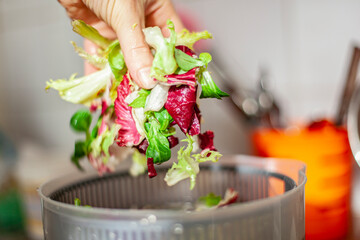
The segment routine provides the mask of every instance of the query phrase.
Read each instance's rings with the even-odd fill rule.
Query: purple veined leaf
[[[103,160],[101,156],[95,157],[91,154],[89,154],[88,157],[90,163],[93,167],[94,168],[98,171],[99,176],[101,176],[105,173],[113,171],[103,162]]]
[[[200,134],[201,125],[200,122],[201,118],[200,109],[199,109],[197,104],[195,104],[194,109],[195,113],[194,113],[192,122],[189,130],[189,134],[192,136]]]
[[[179,139],[176,137],[172,135],[166,138],[168,139],[170,146],[170,148],[172,148],[179,144]]]
[[[105,132],[108,128],[107,121],[108,123],[109,117],[108,115],[103,115],[105,116],[101,119],[101,123],[99,129],[98,127],[98,132],[97,134],[98,136]]]
[[[118,94],[114,104],[116,118],[115,122],[121,126],[120,131],[119,129],[118,135],[117,142],[119,146],[131,146],[139,144],[142,139],[142,137],[139,133],[136,127],[136,123],[132,115],[132,108],[125,102],[125,98],[131,93],[130,85],[130,81],[127,75],[124,75],[123,80],[120,84],[117,89]]]
[[[157,176],[157,173],[155,169],[153,160],[152,158],[148,158],[147,161],[148,170],[148,174],[149,178],[153,178],[153,177]]]
[[[236,202],[239,196],[239,193],[232,188],[230,188],[226,190],[225,194],[224,199],[220,201],[216,207],[218,208],[226,206],[232,204]]]
[[[146,154],[147,146],[148,148],[149,142],[148,143],[147,139],[144,139],[140,144],[136,146],[136,147],[140,153],[145,154]]]
[[[104,99],[103,99],[101,104],[102,108],[101,111],[101,115],[103,115],[107,112],[106,111],[108,108],[110,104],[108,104],[108,102]]]
[[[195,52],[190,49],[189,47],[183,45],[179,45],[175,47],[175,48],[180,50],[187,54],[188,55],[192,57],[195,55]]]
[[[187,85],[194,88],[196,85],[196,74],[198,70],[198,67],[197,67],[195,68],[194,68],[185,73],[181,74],[174,74],[164,76],[166,77],[168,81],[160,84],[169,86],[182,85]]]
[[[213,141],[214,137],[214,133],[211,131],[209,130],[201,134],[198,135],[200,148],[203,150],[206,149],[208,149],[212,151],[216,151],[216,147],[215,149]]]
[[[168,99],[164,106],[177,124],[180,128],[185,134],[189,132],[193,125],[193,129],[191,131],[192,134],[200,132],[200,122],[196,114],[196,107],[197,109],[196,100],[196,94],[197,88],[193,88],[183,85],[178,87],[174,86],[171,87],[168,94]],[[193,116],[196,115],[196,117]]]
[[[89,109],[89,111],[92,113],[97,111],[95,110],[99,109],[97,108],[102,105],[102,100],[100,99],[96,99],[92,101],[90,106]]]

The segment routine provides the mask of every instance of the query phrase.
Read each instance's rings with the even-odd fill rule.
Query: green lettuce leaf
[[[177,64],[175,59],[174,52],[176,40],[176,34],[174,28],[174,24],[169,20],[167,24],[170,31],[170,38],[164,38],[161,31],[159,27],[151,27],[143,29],[146,41],[150,46],[156,50],[154,57],[153,64],[151,68],[150,75],[151,77],[155,78],[160,81],[168,81],[164,76],[165,75],[171,74],[175,72],[177,68]]]
[[[207,70],[201,72],[200,82],[202,90],[200,97],[201,98],[215,98],[220,99],[223,97],[227,97],[230,95],[220,90],[213,80],[210,74]]]
[[[74,148],[74,152],[72,156],[71,157],[71,161],[79,170],[83,171],[83,169],[81,165],[80,164],[80,160],[84,157],[86,156],[86,146],[85,141],[76,141],[75,144]]]
[[[83,37],[89,40],[104,50],[112,43],[112,41],[106,38],[99,34],[99,33],[96,29],[89,25],[84,22],[85,21],[79,20],[73,20],[72,23],[73,31],[77,33]]]
[[[91,132],[91,138],[94,139],[97,137],[98,133],[98,129],[100,128],[102,120],[102,116],[100,115],[96,124]]]
[[[75,42],[71,41],[70,43],[72,44],[75,50],[81,58],[88,61],[90,64],[99,69],[103,69],[106,65],[108,62],[106,58],[95,55],[97,54],[92,55],[88,53],[82,48],[78,46]]]
[[[70,127],[71,125],[72,129],[78,132],[85,132],[85,133],[89,132],[89,128],[91,124],[92,120],[92,116],[89,110],[77,110],[79,111],[75,112],[71,118],[70,123]]]
[[[149,143],[148,147],[146,151],[146,158],[152,158],[155,164],[156,163],[162,163],[169,160],[171,156],[171,154],[170,145],[168,139],[161,132],[161,126],[157,119],[153,116],[149,116],[149,122],[145,123],[146,135],[147,139]]]
[[[205,52],[201,53],[200,52],[199,58],[204,64],[207,68],[207,66],[212,60],[212,57],[209,53]]]
[[[97,135],[97,130],[96,125],[95,127],[91,133],[90,132],[90,126],[92,121],[92,117],[91,113],[87,110],[79,110],[73,114],[70,121],[70,125],[72,129],[78,132],[84,132],[86,135],[86,139],[83,141],[76,141],[74,147],[74,152],[71,157],[72,164],[73,163],[79,170],[83,170],[83,169],[80,164],[80,160],[84,157],[88,155],[88,154],[91,150],[90,145],[93,139],[94,129],[96,128],[96,133]]]
[[[192,158],[193,156],[198,163],[209,161],[216,162],[222,157],[222,154],[218,153],[220,152],[209,150],[210,149],[206,149],[201,152],[202,153],[192,155]]]
[[[127,69],[122,51],[121,50],[120,45],[118,41],[116,41],[109,47],[109,51],[108,58],[109,65],[116,79],[117,80],[121,82],[122,78],[126,73]]]
[[[79,206],[81,206],[81,200],[79,198],[75,198],[74,201],[74,205],[78,207]],[[88,205],[84,205],[84,207],[89,208],[90,208],[92,207]]]
[[[182,146],[178,152],[178,162],[176,163],[174,162],[172,166],[168,171],[164,179],[166,181],[167,185],[172,186],[174,185],[180,181],[187,178],[190,178],[190,189],[193,189],[195,185],[196,181],[196,176],[199,172],[199,164],[196,160],[191,157],[191,153],[193,148],[193,142],[194,142],[190,135],[186,135],[188,136],[188,138],[181,141],[185,142],[184,141],[188,142],[188,146],[184,149]]]
[[[178,34],[177,35],[176,45],[184,45],[190,48],[191,49],[193,49],[193,44],[202,39],[211,39],[212,37],[212,36],[208,31],[196,32],[191,32],[191,33],[186,29],[184,29]]]
[[[218,203],[222,200],[221,196],[218,196],[213,193],[210,193],[207,195],[199,198],[199,202],[200,202],[204,204],[208,207],[212,207],[218,205]]]
[[[178,163],[173,163],[172,167],[168,171],[166,175],[164,180],[166,181],[167,185],[172,186],[180,181],[185,179],[190,178],[190,187],[191,191],[194,187],[196,182],[196,177],[200,170],[199,167],[199,163],[209,161],[217,162],[222,155],[215,151],[204,151],[199,154],[195,154],[191,156],[191,153],[193,149],[193,145],[194,141],[191,136],[187,134],[187,139],[181,140],[188,142],[188,146],[185,150],[183,146],[178,152]]]
[[[106,129],[101,135],[99,135],[94,139],[92,141],[90,145],[91,153],[94,158],[100,157],[102,153],[104,154],[103,161],[103,163],[107,163],[108,160],[110,156],[109,151],[109,147],[114,143],[115,139],[116,136],[120,128],[121,127],[117,124],[113,124],[110,129]]]
[[[46,83],[46,90],[51,88],[58,91],[61,98],[66,101],[73,103],[78,104],[90,105],[91,101],[95,99],[100,97],[105,88],[111,81],[112,73],[111,68],[107,65],[104,69],[100,70],[89,75],[78,78],[75,78],[76,74],[72,75],[69,80],[65,79],[51,80]]]
[[[164,108],[163,107],[160,111],[156,112],[154,112],[155,117],[158,121],[160,124],[160,131],[164,131],[168,128],[170,124],[173,120],[173,119],[166,109]]]
[[[200,68],[199,72],[197,75],[202,88],[202,92],[201,93],[200,98],[214,98],[221,99],[222,97],[226,97],[230,96],[226,93],[220,90],[218,86],[216,85],[211,76],[209,71],[207,71],[208,64],[211,62],[212,58],[210,54],[205,52],[199,55],[199,57],[198,61],[203,63],[203,64]]]
[[[117,98],[117,89],[121,82],[123,78],[119,79],[113,79],[113,80],[109,93],[110,99],[111,97],[111,102],[114,103],[116,98]]]
[[[147,161],[146,156],[142,154],[137,150],[135,149],[133,154],[132,157],[132,164],[129,170],[131,176],[138,176],[144,173],[146,173],[145,172],[147,168]]]
[[[180,69],[181,69],[187,72],[188,71],[196,67],[204,66],[205,64],[201,59],[197,59],[190,56],[182,51],[178,49],[175,49],[175,58]]]
[[[74,201],[74,205],[77,206],[81,206],[81,202],[79,198],[75,198]]]
[[[145,106],[147,96],[149,95],[151,91],[150,90],[142,89],[138,91],[138,95],[139,95],[136,99],[129,104],[130,107],[137,108],[144,108]]]

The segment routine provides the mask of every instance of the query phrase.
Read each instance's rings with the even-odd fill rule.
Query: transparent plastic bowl
[[[257,239],[284,239],[288,240],[305,238],[304,198],[304,188],[306,180],[304,164],[300,162],[274,159],[267,159],[239,155],[235,156],[225,156],[216,164],[203,164],[194,189],[189,191],[189,181],[183,181],[172,187],[167,186],[163,179],[167,169],[163,165],[157,168],[158,176],[150,179],[145,175],[134,178],[128,175],[125,169],[120,170],[115,173],[100,177],[92,174],[88,175],[76,174],[53,180],[42,185],[39,189],[42,205],[42,213],[45,239],[54,240],[161,240],[186,240]],[[200,196],[204,196],[211,192],[223,196],[227,188],[232,188],[239,192],[237,203],[222,208],[199,211],[189,211]],[[74,206],[74,201],[76,197],[81,199],[81,204],[93,206],[91,208]]]

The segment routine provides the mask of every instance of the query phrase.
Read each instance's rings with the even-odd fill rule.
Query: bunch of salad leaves
[[[153,50],[154,58],[150,76],[157,80],[157,84],[151,89],[142,89],[133,81],[127,69],[121,47],[117,40],[112,41],[100,35],[96,29],[79,20],[74,20],[72,25],[75,32],[95,43],[99,47],[97,54],[91,55],[72,41],[75,51],[99,70],[87,76],[77,77],[75,73],[68,79],[51,80],[47,82],[46,89],[56,89],[63,100],[76,104],[83,104],[88,108],[77,111],[71,118],[70,125],[74,130],[85,135],[83,140],[76,141],[75,148],[71,160],[81,170],[80,160],[86,156],[92,165],[101,175],[106,172],[113,171],[118,163],[117,151],[121,148],[133,148],[133,164],[130,170],[131,174],[136,176],[148,170],[149,178],[157,175],[154,164],[160,164],[169,160],[171,156],[171,148],[180,143],[176,135],[175,124],[187,137],[182,141],[187,142],[188,146],[180,148],[177,160],[167,172],[165,179],[168,185],[173,185],[182,180],[189,178],[191,190],[195,185],[196,177],[199,172],[199,163],[207,161],[216,162],[222,156],[213,145],[214,135],[212,131],[200,132],[201,115],[198,104],[198,95],[202,98],[215,98],[220,99],[229,95],[220,90],[213,80],[207,68],[212,56],[208,53],[201,53],[198,57],[192,49],[195,42],[199,40],[212,38],[211,34],[206,31],[192,33],[186,30],[177,34],[171,21],[166,22],[171,35],[166,39],[158,26],[143,29],[146,41]],[[93,124],[92,119],[96,112],[101,114]],[[196,154],[194,146],[198,146],[203,150]]]

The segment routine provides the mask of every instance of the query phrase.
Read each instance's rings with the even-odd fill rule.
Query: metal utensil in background
[[[360,61],[360,50],[358,47],[354,47],[353,50],[352,59],[349,68],[347,80],[344,89],[336,120],[336,125],[342,125],[346,114],[347,120],[347,126],[349,143],[353,154],[355,159],[360,167],[360,134],[359,130],[360,122],[360,87],[356,85],[356,81],[357,73]]]
[[[242,119],[244,119],[252,124],[260,125],[268,127],[279,128],[284,126],[284,121],[281,115],[280,109],[273,95],[268,88],[267,83],[268,83],[266,71],[262,70],[260,72],[260,77],[258,83],[258,89],[252,90],[241,88],[236,83],[239,81],[234,79],[227,73],[226,68],[213,61],[209,65],[210,71],[214,72],[221,80],[219,81],[224,91],[230,95],[228,102],[236,111]]]
[[[261,70],[260,74],[260,78],[258,83],[259,87],[259,92],[257,97],[260,108],[261,119],[263,124],[267,124],[271,127],[278,128],[284,127],[285,125],[283,116],[281,116],[280,108],[268,86],[269,81],[268,80],[268,75],[266,71],[265,70]]]
[[[356,45],[353,49],[352,59],[348,70],[348,73],[341,100],[339,105],[337,114],[336,115],[335,124],[338,126],[342,125],[345,121],[346,114],[348,110],[350,102],[351,99],[356,86],[356,80],[360,59],[360,50]]]
[[[349,104],[349,108],[347,114],[347,122],[348,136],[350,147],[354,156],[355,160],[360,167],[360,131],[359,133],[360,127],[359,129],[360,123],[360,88],[358,87],[354,92],[354,93]]]

